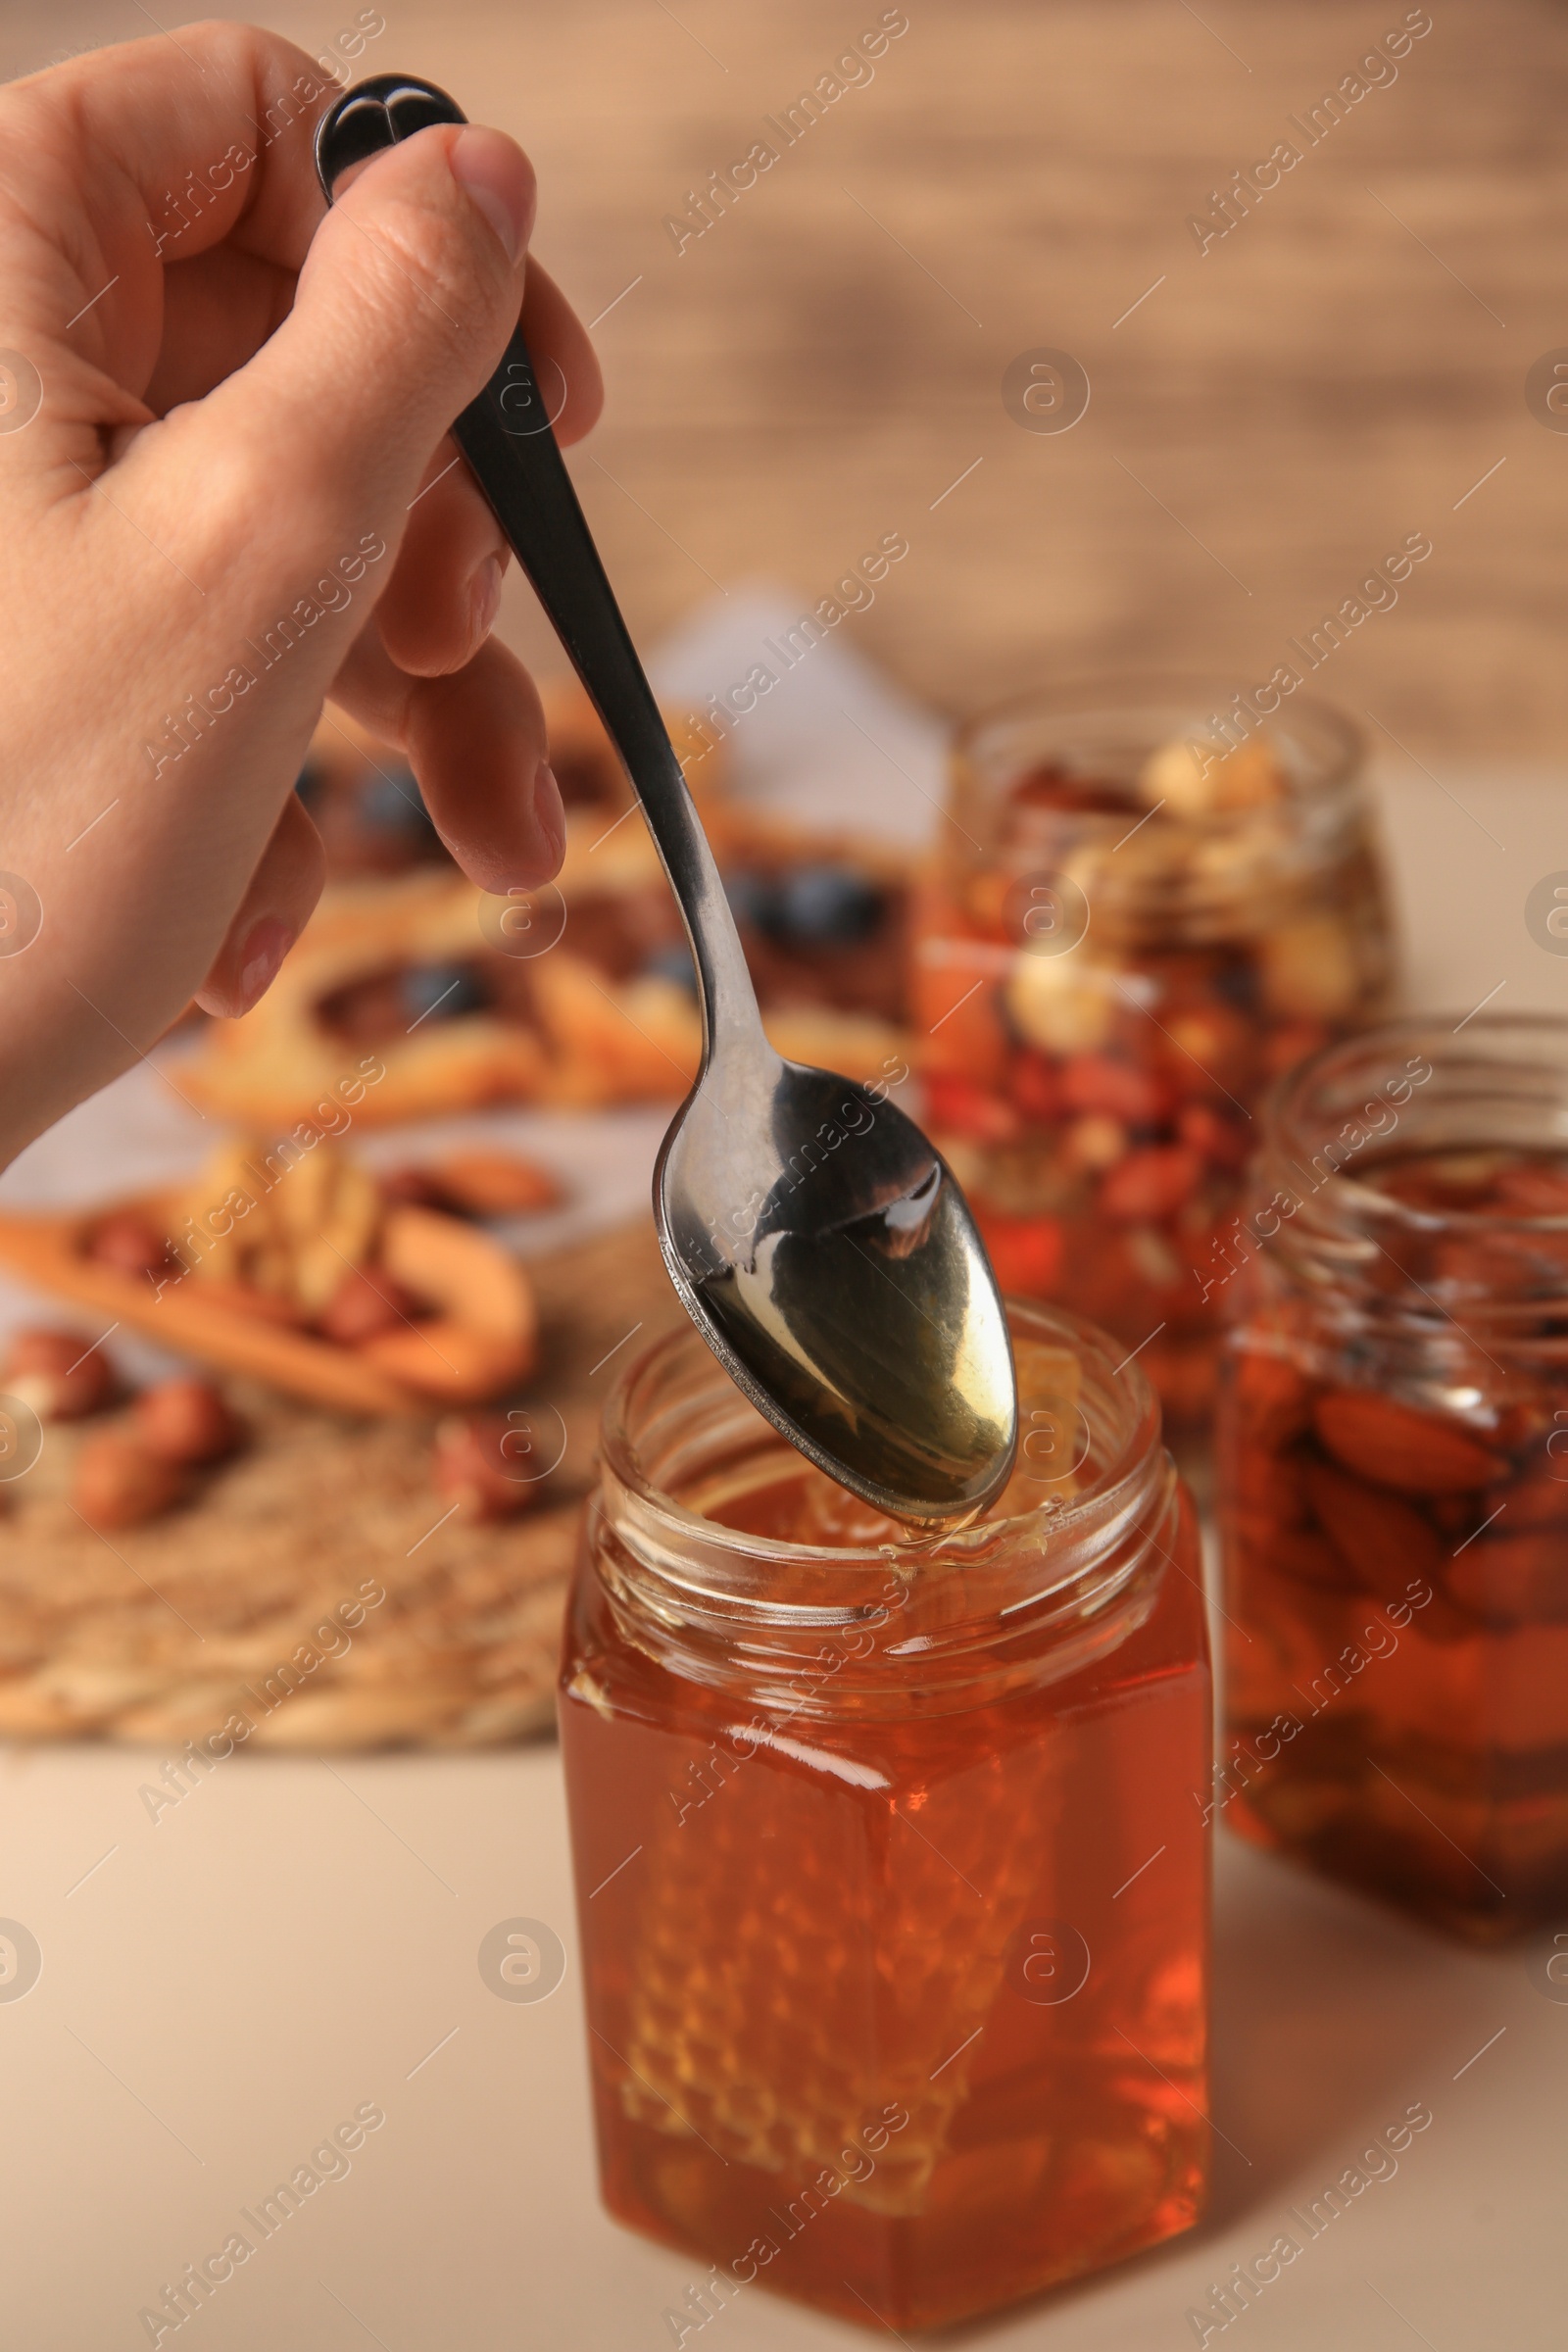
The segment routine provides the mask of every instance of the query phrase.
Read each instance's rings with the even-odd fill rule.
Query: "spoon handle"
[[[687,928],[699,977],[705,1027],[704,1066],[725,1033],[760,1033],[760,1018],[734,919],[702,823],[563,460],[529,351],[519,325],[492,378],[453,424],[453,434],[621,758],[640,803]],[[316,165],[328,203],[338,175],[352,164],[434,122],[466,122],[462,109],[442,90],[414,76],[387,74],[360,83],[335,102],[317,128]]]

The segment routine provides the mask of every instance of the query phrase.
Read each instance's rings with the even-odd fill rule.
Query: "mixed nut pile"
[[[262,1146],[227,1147],[166,1219],[135,1202],[106,1211],[84,1235],[86,1257],[149,1285],[155,1301],[183,1290],[257,1325],[292,1330],[391,1371],[416,1398],[472,1408],[441,1417],[430,1440],[435,1492],[479,1519],[513,1516],[538,1498],[538,1482],[518,1474],[519,1415],[503,1404],[533,1365],[535,1348],[533,1294],[521,1266],[467,1221],[546,1207],[558,1197],[552,1179],[514,1153],[462,1151],[377,1178],[339,1148],[326,1143],[280,1167]],[[249,1439],[245,1421],[218,1381],[190,1371],[160,1380],[132,1395],[109,1347],[77,1331],[33,1326],[14,1333],[0,1367],[0,1391],[48,1424],[103,1418],[75,1449],[72,1506],[100,1533],[137,1525],[187,1501]],[[177,1350],[183,1326],[171,1314],[167,1339]]]

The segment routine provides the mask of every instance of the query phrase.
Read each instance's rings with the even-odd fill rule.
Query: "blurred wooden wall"
[[[717,588],[768,576],[812,600],[885,531],[904,531],[911,548],[851,633],[914,687],[956,711],[1064,672],[1127,662],[1209,665],[1258,676],[1410,532],[1428,534],[1434,553],[1321,669],[1318,689],[1380,717],[1421,756],[1553,758],[1568,748],[1568,672],[1559,638],[1568,586],[1568,441],[1526,410],[1524,377],[1538,356],[1568,341],[1568,14],[1553,0],[1431,0],[1432,30],[1312,148],[1290,127],[1407,16],[1395,0],[906,0],[908,27],[708,233],[678,252],[663,220],[766,129],[884,12],[879,0],[383,0],[387,25],[359,70],[420,69],[526,142],[542,176],[538,249],[593,319],[610,387],[606,423],[572,465],[635,628],[649,639]],[[20,73],[68,48],[149,28],[129,0],[6,0],[0,69]],[[1026,431],[1003,408],[1001,378],[1016,355],[1043,346],[1072,353],[1092,381],[1090,411],[1068,433]],[[1232,233],[1200,255],[1187,217],[1286,137],[1305,152]],[[291,1],[256,12],[316,50],[357,10]],[[507,622],[522,643],[540,642],[519,592]]]

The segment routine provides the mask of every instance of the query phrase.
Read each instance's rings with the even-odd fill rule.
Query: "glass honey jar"
[[[1208,2165],[1205,2076],[1208,1837],[1198,1798],[1211,1769],[1209,1683],[1193,1507],[1161,1444],[1158,1405],[1138,1367],[1078,1321],[1027,1304],[1011,1309],[1024,1437],[1017,1471],[992,1517],[932,1535],[881,1518],[812,1469],[753,1411],[694,1332],[663,1338],[627,1372],[610,1403],[567,1620],[560,1695],[603,2190],[615,2217],[704,2263],[687,2308],[666,2313],[674,2342],[756,2284],[795,2296],[880,2331],[952,2323],[1111,2262],[1190,2227],[1202,2207]]]
[[[1249,697],[1211,682],[1133,680],[1037,698],[977,720],[958,736],[941,860],[916,909],[912,996],[929,1128],[970,1197],[1004,1290],[1063,1303],[1136,1348],[1160,1396],[1173,1442],[1207,1422],[1217,1372],[1216,1253],[1255,1135],[1255,1105],[1271,1079],[1328,1042],[1379,1017],[1391,973],[1390,926],[1359,782],[1361,740],[1333,710],[1281,687]]]
[[[1220,1483],[1226,1579],[1228,1732],[1209,1807],[1235,1829],[1481,1942],[1497,1940],[1568,1911],[1568,1022],[1482,1016],[1391,1026],[1326,1052],[1289,1080],[1269,1111],[1255,1186],[1229,1245],[1237,1305],[1220,1416]]]

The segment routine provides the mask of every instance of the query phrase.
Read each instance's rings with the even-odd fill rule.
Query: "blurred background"
[[[1416,9],[1207,0],[908,0],[907,30],[789,147],[768,128],[882,11],[825,0],[584,0],[553,9],[481,0],[385,0],[385,28],[351,59],[337,44],[361,13],[310,3],[248,11],[349,73],[416,69],[523,141],[540,172],[538,251],[595,330],[609,388],[604,425],[570,463],[636,636],[650,643],[702,600],[760,576],[815,599],[884,531],[904,531],[911,553],[853,626],[856,645],[955,714],[1072,670],[1169,663],[1261,675],[1409,531],[1431,536],[1434,556],[1313,682],[1351,710],[1372,710],[1413,753],[1484,762],[1552,757],[1568,720],[1568,670],[1557,657],[1568,436],[1543,427],[1524,400],[1531,365],[1568,337],[1557,257],[1568,201],[1558,98],[1568,76],[1568,16],[1549,0],[1442,6],[1402,59],[1307,144],[1312,109]],[[9,0],[0,20],[0,73],[22,74],[75,50],[154,30],[138,0]],[[1069,432],[1023,430],[1002,400],[1008,364],[1042,347],[1070,353],[1093,387],[1088,412]],[[1190,220],[1285,139],[1303,158],[1203,252]],[[681,250],[666,222],[761,138],[780,160]],[[503,628],[560,666],[514,582]]]
[[[540,173],[538,251],[593,330],[608,383],[604,423],[568,461],[635,637],[652,648],[762,590],[803,611],[889,533],[909,550],[834,634],[943,718],[1105,667],[1186,667],[1260,680],[1412,534],[1432,542],[1393,603],[1350,625],[1311,681],[1370,736],[1417,1000],[1560,1007],[1563,966],[1526,934],[1524,899],[1561,857],[1568,423],[1545,400],[1568,331],[1558,251],[1568,227],[1568,14],[1550,0],[582,0],[550,9],[504,0],[317,0],[244,10],[353,77],[405,67],[523,141]],[[534,2007],[493,1998],[481,1952],[500,1922],[572,1919],[557,1762],[543,1747],[476,1756],[270,1757],[149,1820],[146,1750],[69,1744],[0,1752],[0,1909],[32,1924],[45,1955],[38,1998],[3,2014],[0,2196],[26,2255],[0,2284],[0,2338],[52,2352],[148,2340],[137,2314],[335,2121],[378,2100],[389,2128],[201,2327],[209,2347],[614,2346],[667,2344],[694,2267],[612,2229],[595,2203],[577,1990]],[[1221,1841],[1217,2206],[1201,2235],[986,2334],[1065,2352],[1191,2338],[1184,2313],[1410,2098],[1429,2098],[1439,2121],[1407,2177],[1320,2250],[1248,2331],[1265,2349],[1550,2344],[1558,2123],[1540,2094],[1560,2034],[1522,1963],[1460,1952]],[[138,0],[4,0],[0,74],[13,77],[112,40],[180,36],[177,17]],[[758,2297],[723,2318],[723,2343],[762,2349],[864,2340]],[[778,127],[856,37],[883,26],[886,50],[805,128]],[[514,574],[500,627],[548,678],[564,664]],[[699,196],[762,139],[779,159],[696,234]],[[1070,427],[1022,398],[1045,352],[1090,396]],[[79,1186],[111,1163],[66,1136],[39,1168]],[[647,1198],[643,1161],[619,1149],[627,1210]],[[1270,186],[1258,167],[1286,140],[1300,158]]]

